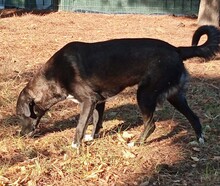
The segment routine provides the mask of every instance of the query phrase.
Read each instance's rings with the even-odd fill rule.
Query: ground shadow
[[[127,105],[122,105],[118,107],[107,109],[104,114],[104,122],[115,120],[118,120],[123,121],[118,125],[114,126],[111,128],[103,130],[101,130],[99,135],[101,139],[103,136],[113,135],[119,131],[123,132],[124,131],[144,125],[143,124],[141,115],[136,113],[140,113],[139,110],[138,106],[134,104],[125,104]],[[75,114],[69,118],[63,120],[55,121],[54,125],[48,126],[44,125],[44,123],[42,123],[39,132],[38,130],[34,136],[34,137],[39,138],[37,137],[42,137],[48,133],[59,132],[73,128],[76,128],[79,118],[79,114]],[[147,142],[148,144],[151,143],[161,141],[171,137],[182,130],[183,130],[183,128],[180,124],[178,127],[174,127],[172,131],[169,133],[160,137]],[[162,118],[158,117],[157,113],[155,117],[156,119],[160,118],[160,120],[165,121],[171,118],[171,114],[172,112],[170,108],[170,116],[166,114],[161,113],[164,111],[159,111],[163,116]],[[90,125],[92,125],[92,118],[90,118]],[[103,127],[105,127],[105,123],[103,123]]]
[[[18,9],[14,8],[16,9],[6,9],[0,10],[0,18],[5,18],[17,16],[18,17],[24,16],[28,14],[38,15],[39,16],[43,16],[57,11],[47,10],[36,10],[22,9]]]
[[[123,120],[124,122],[106,131],[105,130],[105,135],[110,135],[115,133],[119,129],[122,131],[135,127],[136,127],[142,124],[141,119],[140,117],[136,116],[129,119],[127,117],[128,114],[133,114],[139,111],[136,105],[128,104],[121,106],[109,109],[106,110],[104,114],[104,122],[109,121],[116,119],[119,120]],[[36,133],[36,137],[39,136],[43,136],[49,133],[55,132],[62,131],[76,127],[79,119],[79,113],[74,115],[69,118],[62,120],[56,121],[53,125],[49,127],[42,125],[41,129],[37,135]],[[92,118],[90,118],[90,125],[92,125]],[[99,136],[103,136],[103,132],[101,131]]]

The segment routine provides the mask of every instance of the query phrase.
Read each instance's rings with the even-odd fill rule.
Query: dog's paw
[[[74,149],[79,149],[79,144],[72,142],[71,147]]]
[[[202,137],[201,136],[198,140],[198,141],[200,145],[204,145],[205,143],[205,139]]]
[[[198,138],[198,142],[200,145],[204,145],[206,140],[205,139],[204,134],[200,134],[202,135]]]
[[[87,134],[86,134],[84,138],[84,139],[86,142],[94,140],[95,139],[91,136],[93,135]]]

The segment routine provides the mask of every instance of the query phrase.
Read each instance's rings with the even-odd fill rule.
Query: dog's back
[[[51,66],[64,64],[62,68],[58,68],[60,73],[64,74],[71,69],[66,69],[66,67],[75,69],[70,73],[78,76],[75,79],[69,78],[71,82],[75,81],[75,83],[84,83],[94,91],[99,93],[105,99],[116,94],[125,88],[139,83],[142,81],[152,81],[158,79],[163,80],[166,85],[166,89],[170,87],[175,86],[179,83],[179,80],[184,69],[180,56],[179,56],[177,48],[163,41],[152,39],[119,39],[115,40],[111,40],[106,42],[88,43],[74,42],[68,44],[53,56],[51,62]],[[59,78],[58,72],[54,77]],[[48,73],[52,70],[48,67]],[[60,56],[62,56],[62,60],[60,60]]]

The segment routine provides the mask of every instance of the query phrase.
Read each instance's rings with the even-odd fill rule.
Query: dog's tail
[[[213,26],[200,26],[195,32],[192,39],[192,46],[190,47],[178,47],[180,53],[184,61],[185,60],[194,57],[199,57],[203,58],[208,59],[214,56],[215,56],[216,53],[220,51],[220,30],[217,28]],[[199,46],[197,46],[200,39],[203,35],[207,35],[207,41],[203,44]]]

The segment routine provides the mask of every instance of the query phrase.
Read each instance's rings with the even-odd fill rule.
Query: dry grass
[[[205,146],[199,147],[194,144],[194,134],[187,120],[167,104],[163,105],[165,110],[159,111],[155,114],[157,129],[149,139],[149,144],[140,147],[128,148],[127,142],[138,137],[142,129],[141,122],[141,116],[136,105],[135,94],[135,87],[127,89],[119,95],[108,102],[105,114],[104,126],[100,138],[88,144],[84,144],[80,153],[76,153],[70,146],[75,129],[79,112],[78,106],[68,101],[60,103],[52,108],[50,112],[44,117],[41,123],[42,129],[42,136],[34,139],[28,139],[17,136],[16,132],[19,128],[15,111],[16,100],[20,91],[38,68],[55,52],[68,42],[76,40],[90,42],[123,37],[150,37],[162,39],[176,45],[190,45],[192,33],[196,28],[196,20],[180,17],[132,15],[105,15],[97,14],[53,13],[38,15],[29,13],[8,17],[6,12],[0,12],[1,17],[6,17],[0,19],[0,130],[0,185],[58,185],[114,185],[118,186],[127,185],[176,185],[219,185],[220,163],[220,141],[219,137],[220,127],[220,106],[219,102],[220,94],[219,90],[220,84],[220,63],[218,59],[207,62],[196,59],[186,62],[186,66],[192,76],[189,86],[188,97],[189,102],[194,111],[199,115],[204,126],[207,142]],[[133,135],[132,139],[125,137],[129,134]]]

